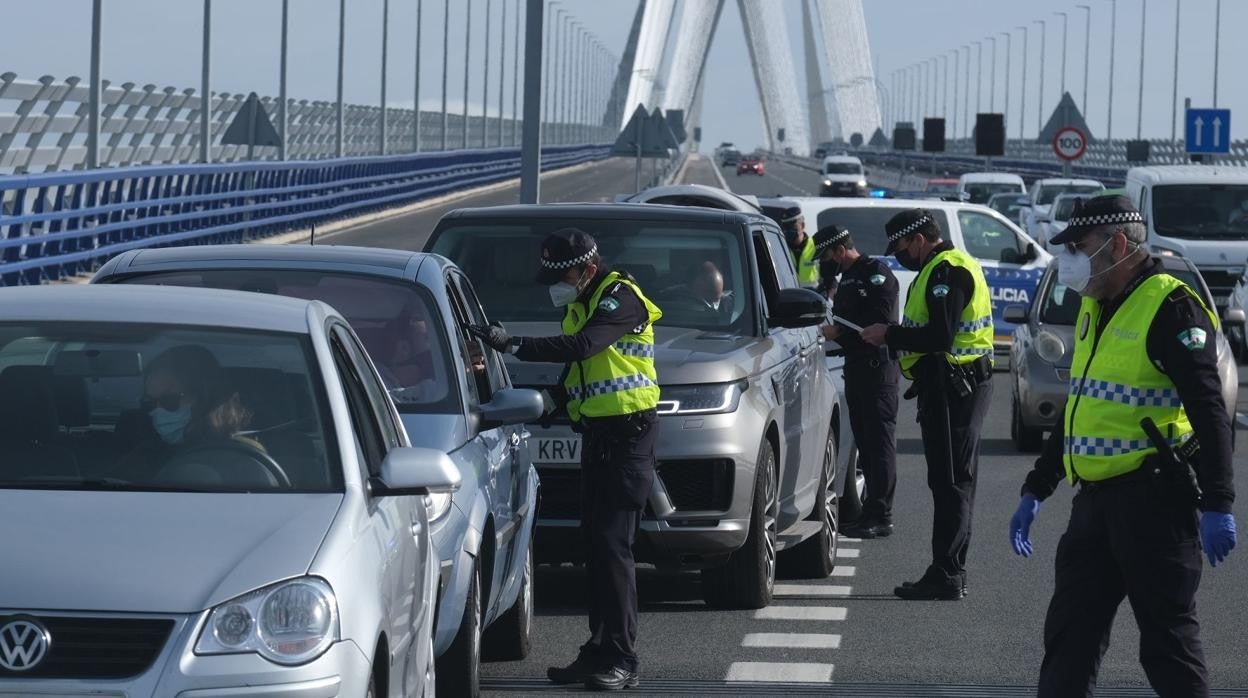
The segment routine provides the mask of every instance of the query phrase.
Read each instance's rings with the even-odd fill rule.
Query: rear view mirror
[[[1027,323],[1027,310],[1025,306],[1017,304],[1006,306],[1003,312],[1003,319],[1012,324],[1019,325]]]
[[[1248,315],[1243,308],[1227,308],[1224,312],[1224,324],[1233,325],[1238,325],[1242,326],[1248,323]]]
[[[480,406],[482,420],[481,427],[486,429],[534,422],[541,418],[544,412],[543,400],[539,392],[531,389],[505,388],[495,392],[489,402]]]
[[[774,326],[784,328],[800,328],[817,326],[826,323],[827,306],[826,299],[813,290],[805,288],[788,288],[780,291],[774,312],[769,315],[769,322]]]
[[[432,449],[409,447],[392,448],[383,459],[379,477],[371,478],[374,494],[378,496],[404,496],[425,495],[433,493],[450,493],[460,489],[461,477],[457,467],[446,453]]]

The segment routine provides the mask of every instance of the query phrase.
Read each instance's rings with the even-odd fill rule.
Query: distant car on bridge
[[[859,158],[852,156],[828,156],[823,159],[820,176],[820,196],[833,197],[864,197],[868,195],[867,172]]]
[[[743,157],[737,165],[736,174],[739,176],[743,174],[752,174],[762,176],[765,174],[765,166],[761,158],[756,155],[749,155]]]
[[[720,152],[719,159],[719,163],[721,167],[735,167],[740,161],[742,157],[741,153],[737,149],[728,148]]]
[[[981,204],[986,204],[993,195],[1004,193],[1025,194],[1027,190],[1023,179],[1018,175],[1000,172],[972,172],[961,175],[958,182],[957,193],[960,200],[970,203]]]
[[[1011,192],[992,194],[986,205],[1021,226],[1022,222],[1020,216],[1029,199],[1025,193]]]

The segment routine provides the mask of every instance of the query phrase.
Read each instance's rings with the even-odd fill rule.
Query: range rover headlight
[[[338,609],[335,596],[328,583],[318,577],[300,577],[257,590],[222,604],[211,611],[194,649],[197,655],[256,653],[277,664],[296,665],[311,661],[322,655],[340,636]]]
[[[742,394],[748,387],[748,381],[741,380],[730,383],[692,385],[662,386],[657,411],[659,415],[698,415],[731,413],[738,409]]]
[[[1036,337],[1035,342],[1035,346],[1037,354],[1041,359],[1051,364],[1056,364],[1066,354],[1066,348],[1063,340],[1054,333],[1047,331],[1041,331]]]

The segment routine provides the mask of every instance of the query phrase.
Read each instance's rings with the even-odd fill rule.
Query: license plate
[[[537,438],[537,453],[534,460],[539,463],[580,463],[580,456],[581,438],[575,437],[551,438]]]

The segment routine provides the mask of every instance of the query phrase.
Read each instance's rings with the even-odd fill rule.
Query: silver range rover
[[[552,231],[573,225],[593,234],[608,265],[630,274],[665,314],[656,325],[656,360],[661,389],[658,477],[646,510],[637,549],[638,559],[669,570],[702,570],[705,601],[721,607],[758,608],[769,604],[778,563],[798,576],[823,577],[831,573],[835,559],[838,499],[845,477],[837,471],[838,401],[815,326],[824,320],[823,299],[798,285],[789,254],[777,226],[761,215],[687,207],[638,204],[588,204],[502,207],[453,211],[440,221],[425,250],[450,257],[470,276],[490,317],[503,321],[514,336],[559,335],[561,311],[552,307],[546,288],[535,283],[540,241]],[[536,550],[539,562],[579,562],[581,438],[565,420],[544,426],[532,425],[541,492]],[[558,384],[563,366],[512,361],[508,367],[517,386],[542,387]],[[695,281],[711,265],[724,277],[723,292],[711,299]]]

